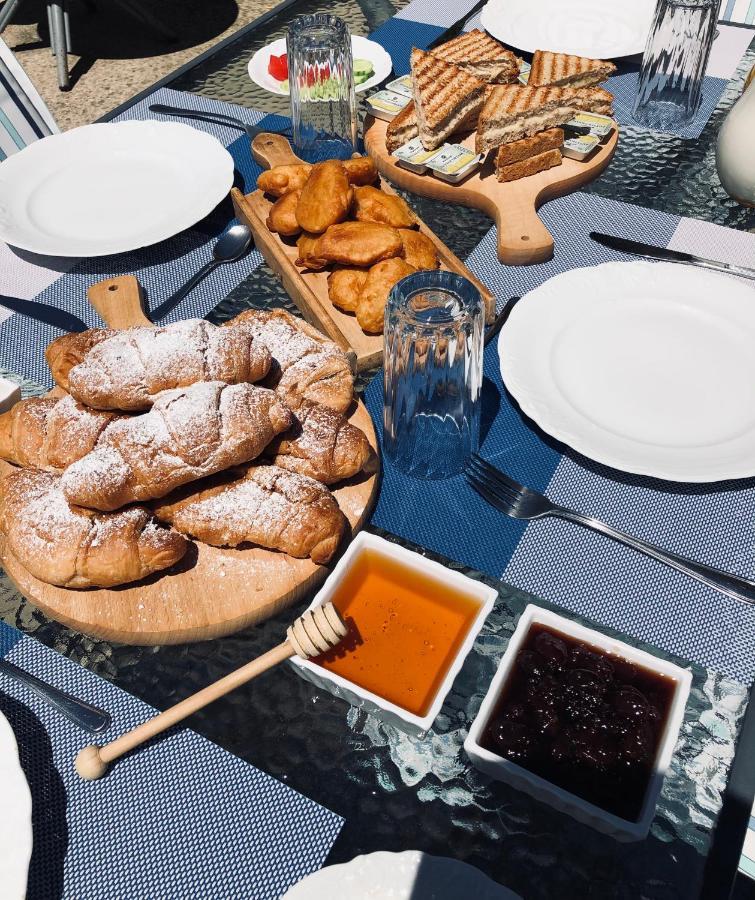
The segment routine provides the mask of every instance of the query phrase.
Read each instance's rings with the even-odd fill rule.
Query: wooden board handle
[[[497,254],[500,261],[507,265],[525,265],[547,261],[552,258],[554,250],[554,239],[539,217],[534,208],[528,208],[522,205],[517,208],[496,209],[495,214],[497,229]]]
[[[267,169],[280,165],[301,164],[302,160],[295,155],[288,140],[279,134],[265,133],[256,136],[251,145],[253,157],[258,164]]]
[[[88,290],[88,300],[109,327],[117,329],[139,326],[152,326],[153,324],[144,313],[142,288],[135,276],[125,275],[95,283]]]

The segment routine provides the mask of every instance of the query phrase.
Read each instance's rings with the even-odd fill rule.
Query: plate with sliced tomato
[[[289,95],[288,74],[288,64],[285,38],[280,38],[257,51],[248,63],[248,71],[250,78],[260,87],[270,92],[281,95]],[[356,92],[361,92],[378,85],[388,77],[392,70],[392,61],[390,56],[380,44],[357,35],[352,35],[352,52],[355,86]],[[326,82],[329,74],[326,70],[322,75]]]

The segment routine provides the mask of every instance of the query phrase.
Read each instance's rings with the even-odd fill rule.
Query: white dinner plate
[[[503,381],[524,412],[549,434],[593,460],[630,473],[683,482],[710,482],[755,476],[755,287],[734,278],[682,265],[636,261],[610,263],[572,270],[551,279],[518,301],[498,338]]]
[[[533,0],[491,0],[482,10],[481,21],[484,28],[495,38],[513,47],[528,52],[539,49],[603,59],[623,57],[643,52],[655,9],[655,0]]]
[[[0,171],[0,237],[10,245],[38,253],[69,257],[91,257],[133,250],[169,238],[203,219],[228,194],[233,182],[234,159],[215,137],[184,124],[147,121],[132,121],[88,125],[38,140],[4,162]]]
[[[392,70],[392,59],[385,49],[378,43],[356,35],[352,35],[352,59],[365,59],[371,62],[375,70],[373,75],[363,83],[355,86],[356,92],[362,92],[376,86],[386,79]],[[269,60],[271,55],[279,56],[286,53],[286,38],[280,38],[255,52],[248,65],[249,76],[257,85],[272,93],[287,96],[289,91],[282,89],[281,84],[268,73]]]
[[[518,895],[491,880],[476,868],[453,859],[428,855],[416,850],[409,850],[398,853],[380,851],[357,857],[344,864],[328,866],[303,879],[286,893],[281,900],[333,900],[338,897],[347,900],[456,900],[472,897],[476,900],[517,900]]]
[[[2,799],[2,814],[0,818],[0,879],[2,897],[8,900],[24,900],[33,841],[31,796],[25,776],[19,762],[18,749],[13,730],[4,716],[0,712],[0,795]]]

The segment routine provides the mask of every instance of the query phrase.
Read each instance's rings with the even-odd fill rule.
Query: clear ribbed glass
[[[643,57],[633,114],[636,121],[648,127],[662,129],[687,124],[693,120],[700,104],[704,76],[715,35],[719,1],[715,0],[659,0]]]
[[[465,278],[445,271],[426,271],[412,274],[395,285],[390,294],[385,315],[384,384],[385,392],[384,419],[384,454],[395,466],[416,478],[438,479],[460,473],[471,453],[478,449],[479,438],[484,316],[484,305],[478,289]]]
[[[330,158],[349,158],[357,147],[357,121],[350,31],[342,18],[326,14],[298,16],[290,25],[287,35],[287,47],[293,140],[294,150],[300,157],[309,161]]]

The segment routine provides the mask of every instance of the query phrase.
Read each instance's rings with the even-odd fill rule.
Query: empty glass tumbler
[[[663,129],[688,124],[694,119],[700,103],[705,71],[715,35],[719,0],[659,0],[643,57],[633,115],[636,121],[648,127]]]
[[[396,284],[390,294],[385,312],[384,357],[384,454],[398,469],[419,478],[438,479],[461,473],[471,453],[478,449],[479,439],[484,319],[484,304],[478,289],[464,277],[438,270],[413,273]]]
[[[311,162],[329,158],[349,158],[357,148],[357,122],[354,86],[351,36],[345,21],[335,16],[326,14],[300,15],[290,25],[287,37],[287,51],[293,139],[294,148],[299,156]]]

